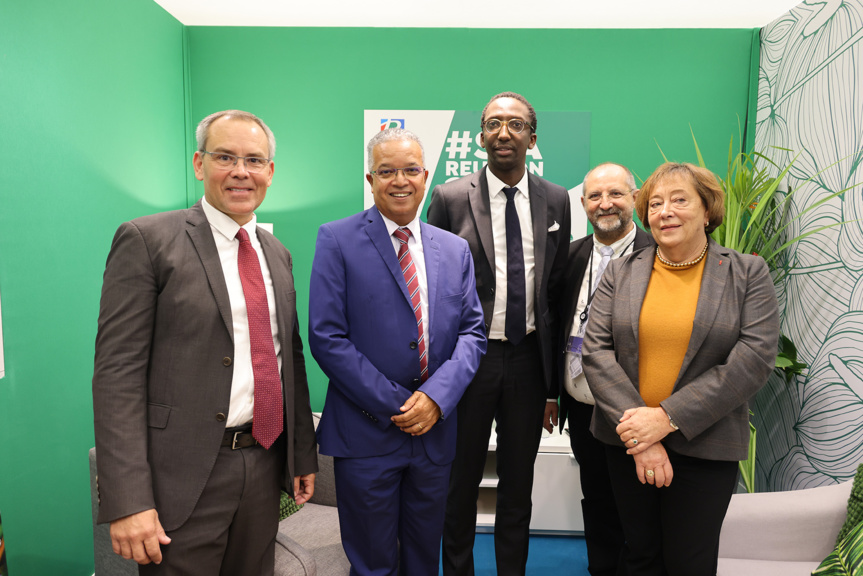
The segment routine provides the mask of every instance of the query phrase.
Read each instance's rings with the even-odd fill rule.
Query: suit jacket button
[[[410,344],[410,348],[413,350],[417,349],[418,345],[416,341],[412,341]]]
[[[216,414],[216,420],[220,422],[224,422],[226,420],[226,416],[225,414],[220,412]]]
[[[223,365],[227,367],[231,365],[232,363],[232,359],[229,357],[224,357],[222,361]]]
[[[412,383],[414,386],[419,386],[421,383],[420,379],[414,379],[413,378]]]

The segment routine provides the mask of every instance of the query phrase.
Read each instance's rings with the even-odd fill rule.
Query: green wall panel
[[[10,573],[17,576],[92,575],[93,559],[87,453],[93,442],[91,387],[94,342],[102,271],[113,233],[122,221],[147,213],[182,207],[186,205],[186,177],[183,84],[183,26],[151,0],[90,0],[84,4],[59,0],[0,3],[0,157],[3,161],[0,185],[0,268],[6,377],[0,380],[0,500]]]
[[[585,110],[591,112],[591,164],[609,160],[625,163],[644,180],[661,161],[657,141],[670,159],[695,161],[690,131],[692,127],[710,167],[724,173],[729,137],[738,135],[738,120],[746,121],[753,30],[530,30],[189,27],[192,110],[194,121],[220,108],[244,108],[261,116],[272,127],[278,140],[275,179],[258,218],[275,224],[275,234],[293,252],[301,330],[306,336],[308,283],[317,229],[323,223],[362,210],[363,109],[481,109],[492,94],[509,89],[525,94],[538,111],[541,143],[543,110]],[[308,356],[313,408],[322,409],[327,380]],[[204,194],[199,184],[195,196]]]

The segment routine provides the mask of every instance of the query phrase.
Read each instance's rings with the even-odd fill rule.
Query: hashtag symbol
[[[458,153],[460,159],[465,159],[470,151],[470,145],[472,141],[469,130],[462,132],[462,136],[458,136],[458,131],[453,131],[451,136],[447,138],[447,143],[449,144],[445,149],[449,156],[449,159],[455,159]]]

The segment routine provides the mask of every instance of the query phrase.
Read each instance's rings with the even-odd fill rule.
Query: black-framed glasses
[[[202,154],[206,154],[210,156],[215,166],[221,169],[229,170],[236,166],[239,160],[243,160],[245,168],[248,172],[258,173],[262,172],[268,167],[271,160],[270,158],[256,157],[246,157],[220,152],[201,151]]]
[[[410,166],[403,168],[397,169],[385,168],[370,172],[382,180],[389,180],[395,178],[398,172],[401,171],[407,179],[419,177],[425,173],[425,168],[421,166]]]
[[[526,127],[530,127],[532,131],[534,127],[524,120],[517,118],[506,120],[492,118],[483,122],[483,127],[486,132],[490,134],[494,134],[498,133],[503,125],[506,125],[509,131],[515,133],[521,133]]]

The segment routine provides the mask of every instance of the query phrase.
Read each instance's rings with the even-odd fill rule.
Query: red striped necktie
[[[417,346],[420,358],[421,376],[421,381],[425,382],[428,377],[428,362],[424,332],[419,282],[417,270],[408,247],[408,241],[412,234],[408,228],[399,228],[393,232],[393,236],[399,241],[398,259],[405,279],[417,323],[418,333]]]

